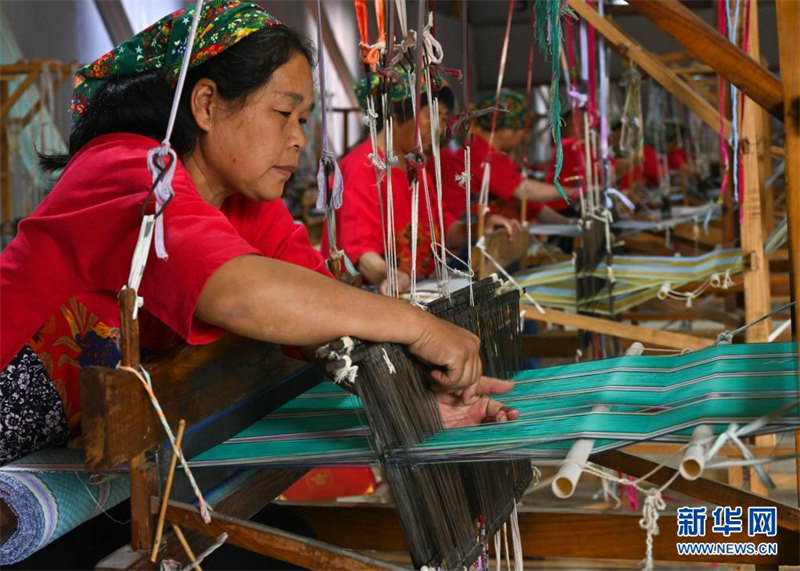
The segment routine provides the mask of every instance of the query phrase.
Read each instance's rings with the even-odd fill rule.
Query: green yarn
[[[551,61],[550,107],[549,114],[552,135],[556,152],[556,159],[554,179],[554,184],[563,198],[569,203],[570,201],[559,180],[563,162],[563,151],[561,143],[561,103],[559,95],[559,88],[561,76],[560,61],[560,53],[562,38],[560,19],[562,12],[562,0],[537,0],[534,5],[535,19],[535,38],[540,48]]]

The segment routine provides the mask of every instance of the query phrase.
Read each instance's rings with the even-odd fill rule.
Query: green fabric
[[[527,102],[523,94],[507,89],[501,90],[499,98],[496,99],[494,93],[480,100],[476,105],[476,110],[484,110],[495,106],[501,110],[496,115],[496,127],[499,129],[505,128],[516,129],[521,129],[525,127],[526,121],[530,116]],[[488,113],[476,118],[477,125],[482,129],[486,131],[490,131],[492,126],[492,118],[494,114]]]
[[[361,79],[354,87],[355,92],[361,108],[366,110],[369,96],[376,98],[381,94],[382,86],[382,80],[385,80],[390,101],[394,103],[400,103],[414,96],[415,85],[409,73],[403,67],[394,67],[390,73],[384,74],[373,73],[366,78]],[[428,90],[423,76],[421,83],[421,94],[425,94]]]
[[[526,371],[517,376],[517,383],[512,392],[497,399],[521,411],[517,421],[441,431],[407,453],[410,461],[444,461],[521,456],[536,458],[562,458],[576,438],[596,438],[595,451],[615,448],[631,442],[653,439],[672,442],[688,442],[695,425],[708,424],[716,434],[723,433],[732,422],[742,425],[794,403],[795,409],[771,420],[759,433],[792,430],[800,425],[797,413],[797,344],[791,343],[722,345],[678,356],[629,356]],[[327,382],[298,397],[228,441],[194,458],[190,463],[195,466],[238,465],[289,465],[364,464],[376,461],[370,442],[370,433],[358,398]],[[593,412],[591,408],[602,404],[612,407],[610,412]]]
[[[190,31],[195,8],[191,7],[170,14],[110,51],[94,62],[83,67],[76,73],[71,109],[73,128],[108,79],[135,75],[152,70],[162,70],[166,81],[174,86],[178,78]],[[254,3],[226,0],[213,0],[204,4],[191,53],[190,68],[202,63],[258,30],[281,23]]]

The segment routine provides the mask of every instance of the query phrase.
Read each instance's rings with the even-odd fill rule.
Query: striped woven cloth
[[[408,461],[433,461],[524,456],[534,458],[561,458],[577,438],[596,438],[595,450],[600,451],[643,440],[687,442],[695,426],[705,423],[721,434],[731,423],[744,424],[794,404],[794,409],[772,420],[760,432],[767,433],[800,427],[797,409],[798,396],[796,347],[795,343],[723,345],[678,356],[628,356],[528,371],[518,374],[515,389],[500,400],[522,412],[517,422],[443,430],[407,453]],[[272,465],[369,464],[375,459],[369,443],[369,432],[358,398],[327,382],[307,392],[226,442],[192,459],[193,466],[242,465]],[[599,404],[610,406],[610,412],[596,412],[591,409]]]

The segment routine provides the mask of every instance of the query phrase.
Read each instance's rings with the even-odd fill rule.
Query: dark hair
[[[414,118],[413,112],[414,102],[413,98],[409,97],[401,101],[390,103],[391,115],[394,119],[401,122],[405,122]],[[452,111],[454,103],[454,96],[452,91],[449,87],[432,92],[435,99],[441,99]],[[381,97],[374,97],[375,109],[378,116],[376,120],[376,130],[381,131],[384,126],[384,115],[382,105]],[[420,99],[420,109],[427,107],[428,103],[427,96],[423,95]]]
[[[209,78],[215,82],[222,98],[228,101],[243,105],[248,96],[266,84],[276,70],[287,62],[296,53],[302,54],[313,67],[315,58],[314,46],[290,28],[282,24],[255,31],[232,46],[189,71],[186,79],[170,143],[180,157],[194,150],[200,132],[190,109],[190,95],[198,79]],[[156,70],[136,75],[110,79],[93,100],[71,132],[68,155],[40,155],[40,163],[43,169],[52,172],[63,168],[71,157],[96,136],[117,132],[135,133],[160,140],[164,137],[175,91],[165,80],[160,71]]]

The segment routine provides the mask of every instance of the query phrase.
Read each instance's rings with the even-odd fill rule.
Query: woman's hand
[[[482,377],[479,382],[461,393],[441,392],[436,394],[439,407],[445,427],[450,428],[472,426],[483,423],[505,422],[519,418],[519,411],[506,406],[490,397],[493,395],[507,394],[513,387],[513,382],[487,377]]]
[[[486,222],[486,232],[489,233],[500,228],[505,228],[509,236],[510,241],[514,241],[523,231],[522,226],[519,220],[509,218],[496,214],[492,214],[487,217]]]
[[[434,391],[457,391],[467,389],[478,382],[482,375],[482,365],[479,353],[480,339],[471,332],[428,314],[424,314],[425,321],[421,333],[416,340],[408,345],[410,352],[426,362],[440,368],[431,371],[430,376],[434,383]]]
[[[402,271],[398,270],[397,274],[398,280],[398,293],[405,293],[410,291],[411,287],[411,281],[410,276],[406,273]],[[388,279],[384,278],[381,282],[379,288],[380,293],[384,295],[388,295]]]

